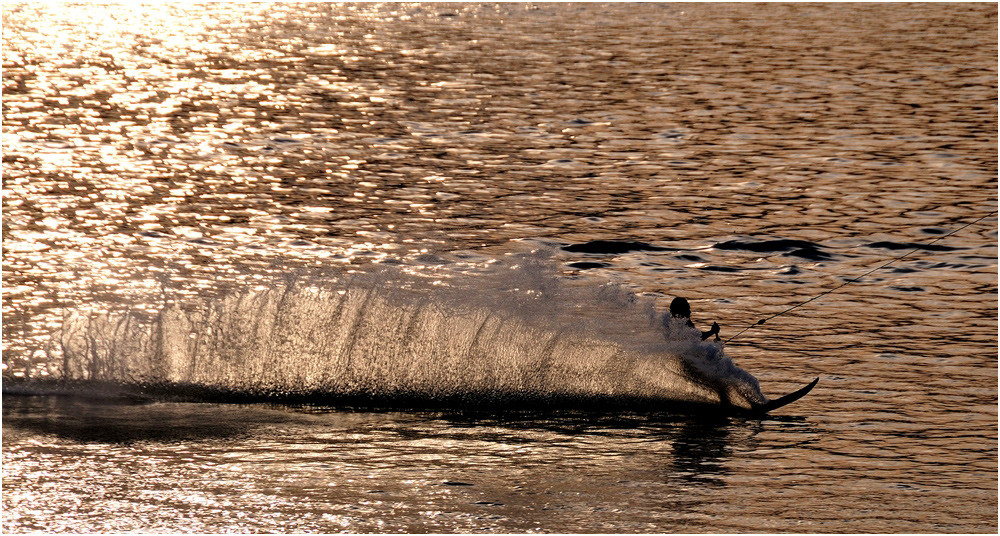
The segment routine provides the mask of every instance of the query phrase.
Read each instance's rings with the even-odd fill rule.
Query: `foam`
[[[94,314],[79,312],[68,316],[57,339],[65,380],[196,388],[260,397],[333,397],[496,403],[565,400],[644,400],[707,404],[724,403],[746,408],[766,401],[755,378],[728,359],[720,342],[702,341],[697,331],[658,312],[652,302],[617,285],[568,280],[557,276],[543,256],[523,255],[493,264],[472,274],[443,271],[416,275],[403,268],[380,267],[320,280],[291,279],[268,290],[244,290],[219,299],[166,306],[152,321],[142,322],[131,314]]]

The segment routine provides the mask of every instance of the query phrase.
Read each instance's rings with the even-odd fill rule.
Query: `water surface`
[[[994,4],[864,4],[248,5],[114,7],[3,5],[3,371],[5,388],[25,378],[60,378],[68,371],[60,346],[68,319],[129,312],[139,326],[155,325],[165,309],[217,310],[235,295],[287,285],[290,275],[315,286],[388,264],[420,281],[462,281],[473,304],[489,308],[497,268],[524,256],[549,267],[549,274],[595,301],[603,284],[618,282],[661,312],[675,295],[690,298],[699,328],[719,320],[724,338],[992,213],[997,207],[997,16]],[[4,531],[163,531],[996,532],[997,523],[997,219],[991,215],[845,288],[753,329],[727,344],[725,352],[775,396],[821,376],[817,390],[773,419],[708,418],[653,412],[572,412],[495,417],[420,411],[350,411],[346,408],[216,404],[88,398],[4,396]],[[609,333],[641,331],[616,305],[582,311]],[[556,332],[572,323],[570,299],[552,309],[521,307],[520,323],[546,318]],[[276,384],[293,371],[271,370],[257,378]],[[596,240],[629,241],[628,247],[585,246]],[[91,339],[103,352],[121,333]]]

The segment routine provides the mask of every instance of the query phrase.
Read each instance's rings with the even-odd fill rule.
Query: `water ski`
[[[816,377],[811,383],[798,390],[768,402],[755,408],[753,412],[763,414],[782,407],[796,401],[809,393],[818,382],[820,378]]]

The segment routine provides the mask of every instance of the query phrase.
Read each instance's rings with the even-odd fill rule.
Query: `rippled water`
[[[53,6],[3,4],[3,374],[5,389],[28,378],[58,378],[68,371],[58,348],[68,318],[110,311],[153,326],[168,308],[220,307],[242,293],[282,287],[290,276],[319,285],[378,262],[425,281],[492,287],[491,271],[526,253],[574,289],[618,282],[661,310],[678,294],[690,298],[699,328],[718,320],[724,338],[934,240],[942,239],[859,281],[744,333],[726,345],[726,354],[758,378],[767,395],[779,395],[818,375],[821,383],[810,395],[770,419],[646,412],[561,411],[507,414],[353,411],[324,406],[244,405],[54,396],[3,396],[4,531],[211,531],[996,532],[997,518],[997,218],[997,14],[995,4],[743,4],[363,5]],[[581,312],[609,332],[631,333],[633,317],[596,307]],[[573,301],[523,316],[566,326]],[[88,330],[97,349],[120,336]]]

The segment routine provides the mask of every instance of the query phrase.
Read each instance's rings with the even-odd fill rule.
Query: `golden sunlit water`
[[[191,4],[115,5],[3,3],[3,528],[5,532],[997,532],[997,13],[996,4]],[[775,398],[819,377],[811,394],[767,418],[599,407],[602,394],[711,401],[712,394],[654,357],[651,323],[676,295],[688,297],[701,330],[718,320],[724,338],[913,251],[877,272],[745,332],[725,345],[725,355],[759,379],[762,393]],[[307,397],[320,392],[352,399],[400,394],[454,403],[442,411],[352,409]],[[540,412],[468,414],[464,405],[496,405],[577,396],[589,407]],[[154,380],[234,395],[193,403],[190,389],[119,395],[107,382],[145,384]],[[248,397],[277,392],[299,396],[295,404],[248,403]]]

